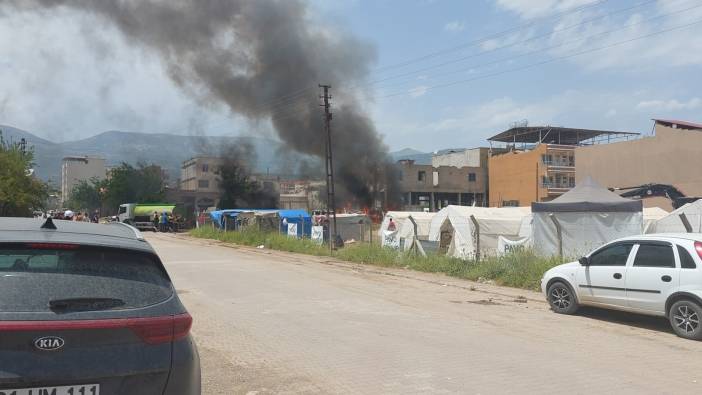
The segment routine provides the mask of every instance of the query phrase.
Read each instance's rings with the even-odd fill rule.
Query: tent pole
[[[693,233],[693,230],[691,225],[685,213],[680,213],[679,216],[685,228],[687,233]]]
[[[418,252],[418,248],[415,243],[418,243],[418,239],[417,232],[418,234],[417,227],[418,229],[417,224],[413,217],[411,215],[407,218],[412,222],[413,228],[413,233],[411,251],[412,252],[416,255]]]
[[[475,229],[476,249],[475,255],[476,261],[480,261],[480,227],[478,222],[474,215],[471,215],[470,218],[473,224]]]
[[[561,225],[560,224],[553,213],[549,214],[549,216],[550,220],[551,219],[554,224],[556,228],[558,241],[558,251],[559,257],[563,257],[562,233]]]

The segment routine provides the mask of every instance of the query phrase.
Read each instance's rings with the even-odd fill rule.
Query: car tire
[[[698,340],[702,340],[702,307],[697,303],[690,300],[681,300],[674,303],[670,308],[668,312],[670,323],[676,335],[687,339]]]
[[[570,287],[566,284],[560,281],[557,281],[550,285],[547,292],[547,296],[550,307],[555,313],[562,314],[568,314],[568,315],[576,313],[579,307],[576,296]]]

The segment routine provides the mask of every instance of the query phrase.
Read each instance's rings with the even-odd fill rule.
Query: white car
[[[541,287],[553,311],[562,314],[574,314],[582,304],[650,315],[667,317],[677,335],[690,339],[702,340],[702,328],[699,323],[702,318],[702,233],[684,234],[652,234],[619,239],[604,245],[578,261],[556,266],[545,273],[542,279]]]

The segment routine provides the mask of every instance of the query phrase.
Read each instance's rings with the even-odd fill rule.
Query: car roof
[[[619,239],[617,241],[638,240],[657,240],[680,239],[698,241],[702,241],[702,233],[657,233],[653,234],[648,234],[635,236],[631,236]]]
[[[153,248],[145,241],[137,229],[123,223],[100,224],[61,220],[51,220],[57,229],[45,229],[41,226],[48,220],[31,218],[18,218],[0,217],[0,243],[16,243],[39,242],[62,243],[125,248],[153,252]]]

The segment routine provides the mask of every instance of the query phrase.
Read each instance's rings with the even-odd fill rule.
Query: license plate
[[[99,395],[99,384],[88,384],[86,385],[60,386],[61,387],[41,387],[17,389],[6,389],[4,390],[0,389],[0,395]]]

